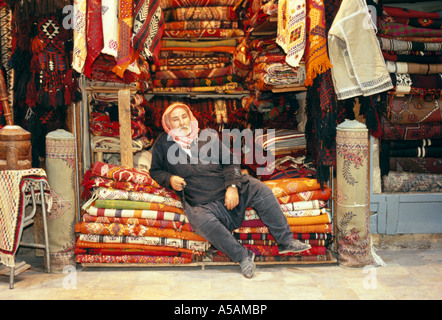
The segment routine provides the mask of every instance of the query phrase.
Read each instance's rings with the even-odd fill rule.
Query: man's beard
[[[179,128],[176,128],[171,130],[170,133],[175,136],[179,136],[181,137],[189,135],[191,131],[190,128],[191,127],[186,125]]]

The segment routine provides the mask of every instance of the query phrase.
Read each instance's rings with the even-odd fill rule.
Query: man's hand
[[[228,210],[232,210],[234,208],[239,204],[239,200],[238,189],[234,187],[229,186],[226,191],[225,198],[225,205]]]
[[[186,182],[185,182],[184,178],[174,175],[170,178],[170,183],[172,188],[177,191],[182,191],[185,186],[186,186]]]

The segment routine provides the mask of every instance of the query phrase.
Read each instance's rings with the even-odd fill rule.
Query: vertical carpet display
[[[368,130],[365,125],[355,120],[347,120],[337,126],[336,145],[337,176],[336,217],[337,234],[338,262],[341,266],[348,267],[362,267],[375,264],[372,254],[371,247],[371,235],[369,227],[369,194],[370,190],[369,181],[369,165],[368,161],[369,153],[369,147]]]
[[[46,170],[49,184],[52,190],[53,203],[48,220],[48,227],[51,267],[54,272],[62,272],[64,267],[68,265],[75,265],[75,258],[74,254],[75,246],[75,225],[76,221],[75,194],[75,140],[74,135],[64,130],[60,129],[49,133],[46,137]]]

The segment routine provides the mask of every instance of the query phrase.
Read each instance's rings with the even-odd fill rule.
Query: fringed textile
[[[134,60],[135,57],[131,42],[133,23],[133,8],[134,0],[120,0],[119,5],[118,21],[119,25],[118,46],[117,62],[115,66],[112,71],[116,73],[120,78],[124,78],[124,73],[129,66]]]
[[[323,73],[332,67],[328,56],[327,47],[327,39],[325,27],[325,15],[324,2],[321,0],[307,0],[307,41],[305,53],[306,75],[305,86],[309,86],[313,85],[313,79],[319,74]]]
[[[19,238],[25,212],[26,202],[25,193],[29,188],[33,180],[37,182],[43,182],[46,189],[49,189],[46,176],[46,172],[42,169],[31,169],[27,170],[4,170],[0,171],[0,189],[1,187],[0,198],[1,203],[0,210],[0,262],[9,267],[14,267],[15,263],[15,254],[18,248],[20,240]],[[46,202],[48,206],[47,210],[50,211],[52,204],[51,198]],[[39,190],[39,186],[37,186],[34,190]]]
[[[286,58],[286,62],[293,67],[298,67],[303,56],[306,44],[306,17],[307,13],[306,2],[305,0],[283,0],[278,2],[278,24],[276,41],[281,47],[287,55]]]
[[[149,58],[156,62],[160,48],[160,42],[164,29],[164,18],[162,9],[159,4],[160,4],[160,0],[135,0],[133,31],[132,42],[132,46],[136,52],[141,53],[146,59]]]

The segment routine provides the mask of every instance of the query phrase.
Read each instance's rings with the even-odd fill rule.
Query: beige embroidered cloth
[[[372,21],[366,4],[364,0],[343,0],[340,8],[329,31],[328,40],[330,60],[333,66],[332,71],[333,82],[338,99],[342,100],[362,95],[367,96],[386,91],[393,88],[392,82],[386,67],[379,44],[375,33],[376,27]]]
[[[298,67],[303,56],[306,44],[306,0],[282,0],[278,2],[278,15],[277,36],[276,41],[281,47],[287,55],[286,56],[286,63],[293,67]]]

